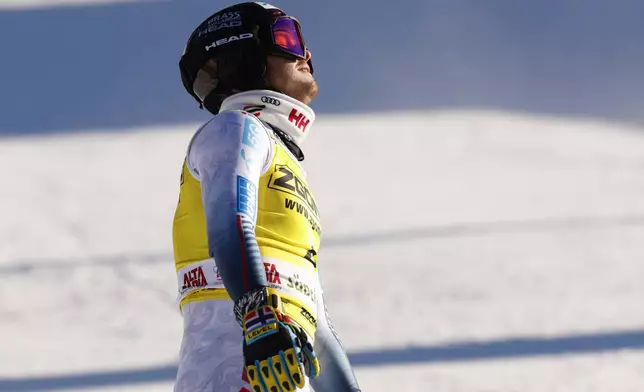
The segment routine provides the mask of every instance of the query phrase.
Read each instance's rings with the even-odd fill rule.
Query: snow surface
[[[362,116],[320,116],[305,146],[307,172],[322,215],[323,242],[319,259],[332,319],[353,359],[364,391],[452,391],[456,392],[573,391],[644,391],[644,315],[642,311],[644,262],[644,129],[588,120],[539,117],[498,112],[446,111]],[[0,197],[0,391],[52,390],[171,391],[171,368],[176,361],[182,322],[174,302],[176,281],[171,251],[171,221],[177,199],[179,175],[185,147],[197,124],[168,128],[144,128],[107,132],[0,139],[0,165],[6,173]],[[148,368],[154,374],[139,384],[125,382],[127,372],[146,373]],[[86,374],[105,374],[100,382]]]

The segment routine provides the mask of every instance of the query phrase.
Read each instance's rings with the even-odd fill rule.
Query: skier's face
[[[287,59],[283,57],[269,55],[267,59],[267,80],[271,86],[296,99],[307,105],[314,99],[318,92],[318,86],[306,61],[311,58],[311,53],[307,50],[307,60],[298,59],[296,60]]]

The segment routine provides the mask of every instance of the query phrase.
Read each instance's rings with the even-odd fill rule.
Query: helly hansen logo
[[[290,111],[289,117],[289,121],[304,132],[306,132],[306,128],[307,128],[310,122],[310,121],[304,114],[300,113],[294,108]]]
[[[184,278],[183,282],[182,291],[184,291],[190,288],[200,287],[204,287],[208,285],[205,275],[201,266],[191,270],[184,274]]]

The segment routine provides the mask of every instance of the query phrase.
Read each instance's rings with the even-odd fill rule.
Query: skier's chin
[[[307,105],[317,96],[318,92],[318,86],[313,76],[309,73],[305,73],[305,75],[302,75],[297,82],[293,84],[293,94],[291,96],[296,99]]]

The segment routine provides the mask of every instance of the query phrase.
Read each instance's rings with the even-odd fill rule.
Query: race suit
[[[196,132],[189,144],[181,175],[179,200],[173,224],[173,242],[179,292],[178,300],[184,319],[184,327],[175,392],[227,391],[246,392],[250,387],[243,373],[242,331],[233,313],[233,302],[247,291],[264,286],[274,287],[286,300],[286,313],[304,329],[312,340],[320,362],[321,372],[316,379],[308,380],[303,391],[330,392],[360,391],[346,354],[328,319],[318,273],[317,255],[320,244],[321,228],[318,208],[301,163],[304,157],[299,146],[313,124],[315,114],[309,107],[292,98],[272,91],[256,90],[233,95],[223,102],[220,113]]]

